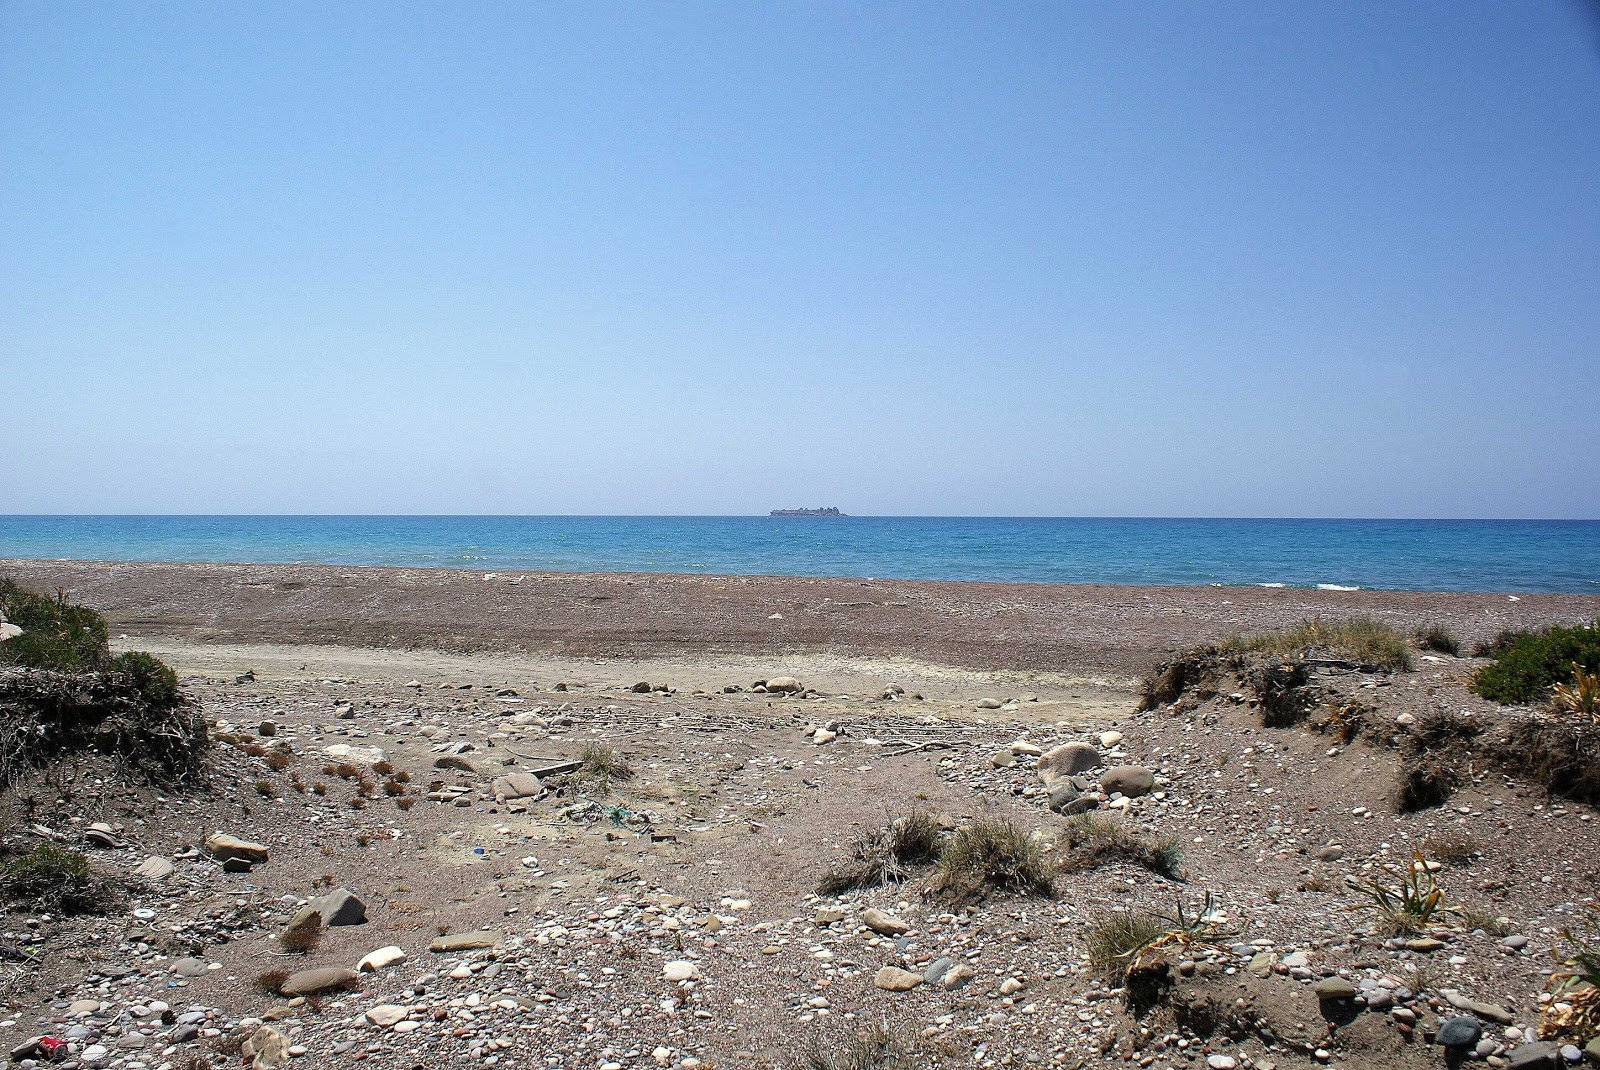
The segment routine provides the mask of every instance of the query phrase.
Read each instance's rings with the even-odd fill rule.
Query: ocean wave
[[[1256,585],[1265,588],[1285,588],[1288,584],[1281,582],[1264,582]]]
[[[1352,586],[1323,583],[1316,584],[1316,589],[1328,591],[1357,591],[1361,589],[1359,586]]]

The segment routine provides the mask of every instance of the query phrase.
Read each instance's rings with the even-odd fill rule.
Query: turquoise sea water
[[[1455,591],[1600,593],[1600,521],[1440,521],[1424,520],[846,517],[837,519],[748,517],[250,516],[0,516],[0,558],[354,564],[510,570],[634,571],[1158,585],[1257,584]]]

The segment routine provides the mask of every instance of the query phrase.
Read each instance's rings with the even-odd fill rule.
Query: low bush
[[[959,903],[975,901],[994,891],[1049,897],[1054,895],[1053,875],[1042,848],[1026,831],[1006,820],[979,820],[955,830],[939,856],[939,872],[932,891],[948,896]]]
[[[1412,668],[1411,648],[1404,636],[1387,625],[1369,618],[1357,617],[1341,621],[1329,621],[1315,616],[1290,629],[1235,638],[1223,644],[1221,649],[1297,658],[1325,657],[1350,662],[1369,671],[1402,672]]]
[[[1593,624],[1568,627],[1552,627],[1539,632],[1521,634],[1510,640],[1505,649],[1494,654],[1492,663],[1481,668],[1474,677],[1471,688],[1484,698],[1506,705],[1524,705],[1538,703],[1548,699],[1556,685],[1573,685],[1575,671],[1600,672],[1600,621]]]
[[[1119,861],[1131,862],[1161,876],[1176,879],[1179,875],[1183,853],[1174,837],[1151,838],[1129,829],[1121,820],[1093,814],[1084,814],[1069,819],[1063,832],[1070,851],[1062,869],[1084,870]]]
[[[280,936],[280,943],[286,951],[298,954],[305,954],[316,948],[323,934],[321,915],[313,911],[298,923],[287,927]]]
[[[0,663],[59,672],[84,672],[102,668],[110,659],[108,647],[108,629],[103,617],[92,609],[69,604],[63,591],[52,598],[26,590],[9,579],[0,579],[0,615],[7,621],[21,628],[22,634],[0,645]]]
[[[6,899],[39,910],[65,914],[105,914],[115,907],[120,898],[116,884],[92,874],[87,857],[76,851],[45,843],[7,859],[0,869],[0,891]]]
[[[129,651],[110,659],[107,665],[108,671],[128,675],[134,687],[150,705],[163,708],[175,706],[183,700],[175,672],[171,668],[154,656],[143,652]]]
[[[1089,967],[1096,978],[1109,984],[1122,985],[1128,968],[1136,954],[1167,933],[1167,927],[1162,920],[1143,912],[1115,912],[1100,916],[1091,922],[1085,938]]]
[[[890,821],[882,828],[857,838],[849,861],[827,873],[819,886],[819,895],[836,896],[853,890],[903,881],[910,877],[915,867],[932,863],[940,855],[942,828],[928,813],[917,810]]]
[[[1509,769],[1541,786],[1547,793],[1590,805],[1600,805],[1600,725],[1578,721],[1530,715],[1510,725],[1494,745],[1497,758]]]
[[[1416,642],[1421,649],[1456,657],[1460,656],[1461,648],[1459,641],[1443,625],[1433,624],[1419,630],[1416,635]]]

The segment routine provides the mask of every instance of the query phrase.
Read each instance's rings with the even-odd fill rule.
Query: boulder
[[[533,798],[544,790],[544,785],[539,784],[539,778],[530,773],[508,773],[504,776],[494,778],[494,795],[503,798]]]
[[[338,888],[324,895],[312,898],[309,905],[322,916],[323,924],[330,927],[361,924],[367,921],[365,904],[352,892],[345,888]]]
[[[356,982],[358,975],[355,971],[340,967],[319,967],[293,973],[280,987],[280,992],[286,996],[312,995],[337,989],[347,988]]]
[[[241,1045],[240,1054],[250,1070],[278,1070],[289,1061],[289,1045],[287,1039],[278,1031],[270,1026],[262,1025]]]
[[[204,846],[208,853],[221,862],[236,860],[252,863],[266,862],[269,857],[268,849],[262,845],[223,833],[217,832],[208,837]]]
[[[884,966],[875,974],[873,982],[876,987],[884,991],[903,992],[916,988],[924,983],[922,975],[894,966]]]
[[[1442,1022],[1439,1028],[1437,1036],[1438,1043],[1446,1048],[1465,1049],[1476,1045],[1482,1035],[1482,1026],[1478,1019],[1470,1015],[1455,1015]]]
[[[1140,766],[1118,766],[1107,771],[1101,778],[1099,782],[1100,789],[1107,794],[1120,794],[1128,798],[1137,798],[1150,792],[1155,786],[1153,771]]]
[[[875,908],[869,908],[861,913],[861,920],[864,925],[873,931],[882,935],[893,936],[900,936],[910,931],[911,926],[903,920],[893,915]]]
[[[403,949],[398,946],[391,945],[374,950],[362,958],[357,965],[357,972],[376,972],[406,960],[406,955]]]
[[[499,932],[487,930],[478,930],[456,934],[449,934],[436,937],[430,944],[429,951],[436,953],[444,953],[489,948],[497,946],[503,936]]]
[[[336,760],[368,765],[373,765],[387,761],[386,751],[376,746],[344,744],[329,745],[324,750],[325,755]]]
[[[1056,747],[1046,752],[1037,759],[1038,778],[1048,787],[1053,788],[1057,783],[1074,775],[1100,766],[1103,760],[1097,749],[1091,745],[1083,743],[1067,743]]]

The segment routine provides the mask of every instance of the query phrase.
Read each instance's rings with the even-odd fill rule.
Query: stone
[[[1447,1048],[1466,1049],[1477,1044],[1482,1035],[1482,1026],[1478,1019],[1470,1015],[1455,1015],[1442,1022],[1437,1035],[1438,1043]]]
[[[1535,1042],[1518,1046],[1509,1053],[1507,1065],[1511,1070],[1556,1070],[1564,1064],[1558,1047],[1552,1043],[1542,1042]]]
[[[833,741],[837,738],[838,733],[829,729],[819,728],[814,733],[811,741],[813,745],[818,746],[824,745]]]
[[[1082,796],[1065,803],[1057,812],[1064,816],[1077,816],[1099,808],[1100,804],[1100,798],[1088,796]]]
[[[492,789],[497,796],[508,800],[537,797],[542,793],[542,784],[538,777],[530,773],[517,772],[509,774],[495,779],[492,783]]]
[[[293,973],[280,987],[281,994],[288,996],[314,995],[319,993],[348,987],[359,977],[355,971],[340,967],[320,967]]]
[[[125,846],[111,826],[103,822],[96,822],[91,824],[85,829],[84,838],[85,842],[91,846],[115,849]]]
[[[23,629],[16,625],[8,622],[0,623],[0,642],[7,642],[24,634]]]
[[[278,726],[276,722],[271,720],[264,720],[259,723],[257,731],[259,736],[268,738],[275,737],[278,732]]]
[[[1099,742],[1102,747],[1109,750],[1115,747],[1123,741],[1124,737],[1122,733],[1117,731],[1108,731],[1099,735]]]
[[[1586,1057],[1593,1065],[1600,1066],[1600,1035],[1588,1042],[1583,1050]]]
[[[674,960],[663,964],[663,978],[670,982],[681,982],[698,980],[701,976],[698,964],[689,960]]]
[[[792,693],[804,690],[801,684],[796,678],[789,676],[777,676],[766,681],[765,686],[769,693]]]
[[[957,965],[957,960],[947,956],[934,959],[926,968],[923,973],[924,983],[934,984],[939,983],[946,974]]]
[[[287,1039],[277,1030],[270,1026],[262,1025],[243,1042],[240,1053],[250,1070],[276,1070],[287,1063],[289,1056]]]
[[[172,875],[175,870],[173,863],[167,859],[157,856],[150,856],[134,870],[134,874],[139,877],[150,880],[161,880]]]
[[[814,917],[814,923],[819,926],[828,926],[843,920],[845,914],[843,910],[836,908],[817,908]]]
[[[266,862],[269,858],[269,851],[265,846],[227,834],[217,832],[208,837],[204,844],[207,852],[220,862],[241,861],[252,864]]]
[[[1012,743],[1009,748],[1012,753],[1019,757],[1040,757],[1044,752],[1043,748],[1024,740],[1019,740]]]
[[[309,906],[320,914],[324,925],[331,927],[361,924],[367,920],[365,904],[352,892],[345,888],[339,888],[310,900]]]
[[[1337,976],[1322,979],[1313,986],[1313,992],[1319,1000],[1324,1002],[1346,1000],[1352,999],[1357,993],[1356,987],[1346,979]]]
[[[336,760],[369,765],[374,765],[387,761],[386,751],[376,746],[345,744],[328,745],[324,750],[325,755]]]
[[[1207,1056],[1207,1064],[1208,1070],[1235,1070],[1238,1065],[1237,1059],[1231,1056],[1218,1053]]]
[[[861,922],[870,929],[882,935],[893,936],[900,936],[910,931],[911,926],[903,920],[893,915],[875,908],[869,908],[861,913]]]
[[[1103,759],[1096,748],[1087,743],[1067,743],[1056,747],[1046,752],[1038,758],[1036,766],[1039,778],[1048,788],[1054,788],[1058,782],[1103,764]]]
[[[999,699],[992,697],[986,697],[977,701],[976,706],[978,709],[991,710],[997,710],[1002,708],[1003,704]]]
[[[1345,852],[1343,846],[1332,844],[1317,849],[1313,856],[1319,861],[1328,862],[1338,861],[1344,857]]]
[[[202,960],[190,957],[185,957],[174,960],[171,968],[172,972],[182,977],[193,978],[203,976],[209,972],[207,964]]]
[[[1137,798],[1150,792],[1155,786],[1154,775],[1151,770],[1140,766],[1119,766],[1108,770],[1100,779],[1099,786],[1102,791],[1108,794],[1120,794],[1128,798]]]
[[[967,963],[957,963],[944,972],[937,983],[947,991],[956,991],[966,986],[976,975],[976,969]]]
[[[365,1013],[364,1017],[371,1023],[380,1027],[389,1028],[408,1017],[409,1011],[407,1007],[389,1004],[382,1004],[369,1009]]]
[[[1009,749],[992,754],[989,760],[989,766],[996,769],[1008,767],[1016,763],[1016,755]]]
[[[1019,979],[1015,977],[1007,977],[1000,986],[999,991],[1001,996],[1011,996],[1021,991],[1025,988],[1025,984]]]
[[[1439,994],[1456,1009],[1469,1013],[1482,1020],[1492,1021],[1500,1025],[1511,1025],[1515,1018],[1507,1009],[1494,1005],[1476,1001],[1467,998],[1454,989],[1440,989]]]
[[[358,972],[376,972],[406,960],[406,954],[400,946],[390,945],[371,951],[359,961],[356,968]]]
[[[1048,803],[1049,809],[1057,813],[1062,813],[1064,809],[1082,797],[1082,793],[1070,783],[1059,783],[1051,792]]]
[[[1441,949],[1446,946],[1444,941],[1431,937],[1407,939],[1404,946],[1409,950],[1421,953],[1430,953]]]
[[[477,930],[462,933],[442,935],[434,938],[430,943],[429,950],[435,953],[443,953],[490,948],[498,945],[503,936],[499,932],[488,930]]]
[[[874,986],[884,991],[901,992],[908,991],[923,984],[925,979],[920,975],[895,966],[883,966],[875,975],[873,980]]]

